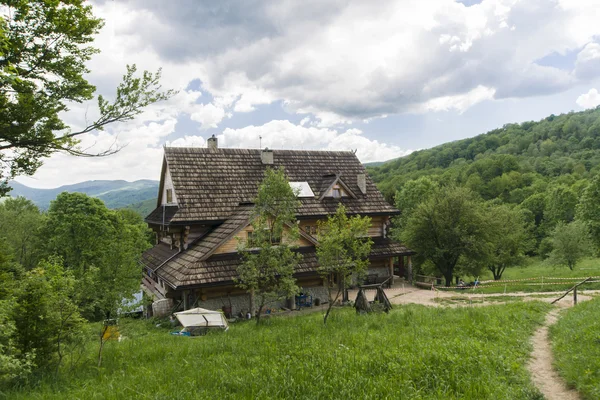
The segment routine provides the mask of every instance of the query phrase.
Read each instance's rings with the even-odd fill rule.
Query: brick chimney
[[[207,147],[210,149],[214,150],[218,149],[218,140],[213,133],[212,137],[207,140]]]
[[[357,174],[357,184],[360,190],[363,195],[366,194],[366,174]]]
[[[271,165],[274,163],[273,158],[273,151],[268,149],[269,148],[265,148],[265,149],[261,151],[261,160],[263,164],[267,165]]]

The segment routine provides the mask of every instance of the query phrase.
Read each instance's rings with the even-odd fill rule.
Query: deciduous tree
[[[239,276],[236,280],[238,286],[254,295],[258,307],[256,324],[260,323],[260,319],[263,309],[270,303],[295,296],[299,290],[293,275],[295,268],[301,260],[301,255],[294,251],[299,234],[296,222],[296,211],[299,203],[296,194],[290,185],[282,169],[272,169],[268,168],[265,172],[265,177],[259,186],[251,223],[253,229],[250,240],[240,240],[239,251],[243,253],[244,260],[237,270]]]
[[[402,235],[402,239],[409,247],[417,252],[416,259],[422,263],[429,261],[445,277],[446,285],[451,285],[455,268],[462,258],[465,265],[479,265],[486,258],[490,251],[490,243],[487,239],[489,235],[489,225],[484,216],[484,210],[480,202],[476,200],[472,192],[466,188],[450,186],[440,189],[427,201],[421,204],[412,214]]]
[[[141,77],[136,77],[136,66],[129,66],[112,102],[98,95],[98,117],[80,130],[72,130],[61,118],[61,113],[68,111],[70,103],[79,103],[92,99],[96,88],[84,78],[89,71],[85,65],[98,50],[89,45],[102,26],[103,21],[93,15],[91,6],[86,4],[84,0],[36,0],[30,1],[0,0],[0,160],[4,166],[0,176],[0,195],[8,191],[7,181],[17,175],[33,174],[42,163],[42,159],[57,151],[65,151],[77,155],[92,155],[77,147],[79,136],[102,128],[111,123],[130,120],[140,113],[145,106],[170,97],[173,91],[161,92],[159,83],[160,71],[155,74],[144,72]],[[106,155],[118,151],[119,147],[110,147],[94,155]]]
[[[592,245],[587,226],[582,221],[575,221],[568,224],[560,221],[555,228],[551,236],[552,250],[547,261],[549,264],[556,265],[568,266],[570,270],[574,270],[578,262],[592,253]]]
[[[506,205],[500,205],[498,206],[492,206],[487,209],[486,216],[490,225],[488,239],[491,242],[489,248],[490,252],[485,261],[486,268],[491,271],[495,280],[500,280],[506,268],[518,265],[523,259],[526,251],[530,249],[532,245],[531,235],[526,225],[524,216],[520,209]]]
[[[348,217],[345,206],[341,202],[334,215],[329,215],[326,221],[318,221],[318,238],[319,242],[316,251],[319,264],[317,271],[321,277],[326,283],[328,291],[328,306],[324,318],[325,325],[333,306],[340,298],[344,290],[352,281],[353,277],[358,280],[362,279],[369,264],[368,256],[370,252],[372,241],[367,235],[371,222],[371,218],[358,216]]]
[[[585,223],[588,227],[590,231],[591,237],[594,243],[596,252],[600,251],[600,175],[596,175],[591,181],[586,189],[585,189],[577,207],[577,219]]]

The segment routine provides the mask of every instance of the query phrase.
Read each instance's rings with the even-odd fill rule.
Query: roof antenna
[[[262,149],[262,137],[263,136],[259,135],[259,148]]]

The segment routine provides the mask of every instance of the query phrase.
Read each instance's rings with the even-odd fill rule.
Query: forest
[[[465,220],[478,221],[470,226],[462,225],[461,236],[470,230],[474,238],[488,238],[487,242],[497,246],[504,237],[503,248],[512,247],[502,262],[491,265],[492,249],[478,249],[471,247],[461,253],[446,257],[445,261],[460,265],[466,270],[477,271],[476,265],[488,267],[499,278],[495,273],[517,263],[522,256],[550,257],[557,263],[573,268],[577,261],[565,259],[570,255],[591,255],[600,249],[600,177],[600,108],[590,110],[550,116],[540,121],[511,124],[475,137],[444,144],[434,148],[415,152],[405,157],[390,161],[382,165],[368,167],[368,171],[388,201],[395,203],[402,213],[396,222],[396,236],[421,251],[421,261],[431,266],[430,271],[444,272],[449,268],[424,254],[424,245],[430,237],[421,235],[425,229],[418,230],[419,224],[432,223],[426,218],[426,208],[442,209],[448,196],[453,197],[452,205],[446,204],[449,213],[454,213],[455,220],[446,221],[449,235],[457,234],[460,223],[456,205],[464,203]],[[445,247],[468,246],[464,243],[453,243]],[[442,191],[437,197],[432,194]],[[420,209],[419,216],[414,215]]]
[[[5,199],[0,205],[0,324],[3,328],[0,332],[0,385],[17,380],[23,382],[34,372],[44,375],[57,371],[65,364],[76,365],[81,350],[88,344],[91,337],[101,338],[100,332],[90,337],[88,322],[101,321],[127,311],[123,301],[140,290],[140,272],[138,261],[140,253],[150,246],[150,235],[147,227],[138,214],[130,210],[110,210],[98,199],[79,193],[63,192],[51,203],[49,209],[43,213],[30,201],[22,197]]]

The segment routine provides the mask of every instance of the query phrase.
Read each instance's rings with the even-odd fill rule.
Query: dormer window
[[[341,198],[342,196],[341,189],[339,188],[333,188],[332,191],[332,197],[335,198]]]
[[[289,182],[290,187],[292,188],[297,197],[302,198],[313,198],[315,197],[314,193],[307,182]]]
[[[173,190],[171,189],[167,189],[166,192],[166,201],[168,204],[173,203]]]

